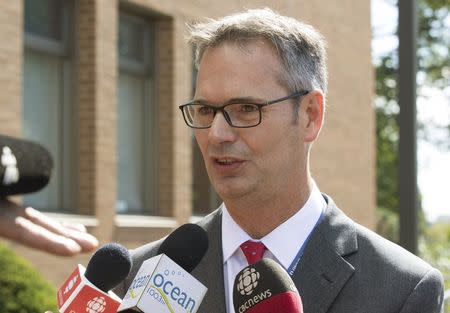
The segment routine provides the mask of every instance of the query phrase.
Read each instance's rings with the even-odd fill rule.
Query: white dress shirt
[[[222,218],[222,236],[223,266],[225,293],[225,299],[228,313],[235,313],[233,303],[233,286],[235,277],[239,271],[248,265],[247,261],[240,247],[240,245],[248,240],[257,241],[261,241],[267,248],[263,257],[273,259],[283,266],[286,270],[290,267],[307,238],[314,228],[322,213],[326,208],[326,203],[315,183],[313,189],[304,206],[294,215],[260,240],[254,240],[232,219],[224,203],[222,206],[223,213]]]

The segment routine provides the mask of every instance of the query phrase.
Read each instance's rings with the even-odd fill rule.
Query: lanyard
[[[314,227],[304,242],[287,271],[291,277],[294,273],[297,267],[304,252],[306,246],[309,241],[311,236],[318,224],[322,221],[325,216],[324,212],[323,210],[319,218]]]

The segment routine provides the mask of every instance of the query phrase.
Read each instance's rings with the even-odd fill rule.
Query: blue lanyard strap
[[[294,273],[297,267],[304,252],[306,246],[309,241],[311,236],[318,224],[322,221],[325,216],[325,214],[323,210],[319,218],[314,227],[304,242],[287,271],[291,277]]]

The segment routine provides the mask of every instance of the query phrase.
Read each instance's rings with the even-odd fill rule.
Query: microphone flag
[[[106,293],[98,288],[86,279],[84,274],[86,270],[82,265],[79,264],[59,289],[57,293],[58,307],[60,313],[116,313],[121,301],[121,299],[111,291]]]
[[[280,312],[299,313],[303,313],[303,307],[300,296],[296,287],[289,274],[285,271],[283,267],[273,260],[265,258],[243,269],[237,274],[234,282],[233,295],[233,305],[236,313],[276,313]]]
[[[118,310],[120,312],[130,309],[139,312],[166,313],[195,313],[198,309],[207,291],[206,287],[180,266],[163,253],[144,261],[136,276],[132,282]]]

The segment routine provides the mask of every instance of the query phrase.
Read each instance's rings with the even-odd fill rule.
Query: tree
[[[377,146],[377,205],[379,209],[380,221],[378,230],[384,234],[395,240],[398,227],[395,219],[385,217],[391,214],[398,214],[398,143],[399,137],[398,116],[399,112],[397,80],[398,66],[398,56],[396,48],[380,57],[376,65],[376,96],[375,106],[377,122],[376,126]],[[418,48],[417,52],[418,62],[418,97],[426,97],[425,90],[429,88],[440,88],[450,96],[450,64],[448,56],[450,47],[450,34],[448,30],[450,26],[450,18],[449,14],[450,4],[449,0],[418,0]],[[450,125],[436,125],[431,120],[423,124],[419,123],[419,138],[432,142],[443,149],[450,149]],[[436,130],[441,130],[442,136],[437,138],[432,135],[437,134]],[[391,4],[396,6],[398,1],[392,0]],[[394,225],[384,225],[387,220]]]

